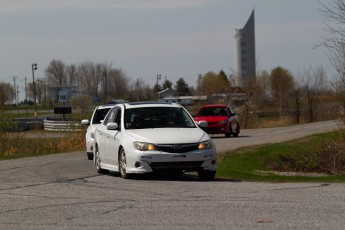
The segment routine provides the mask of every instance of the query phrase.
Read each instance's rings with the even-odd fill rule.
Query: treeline
[[[131,101],[140,101],[157,100],[157,93],[162,90],[168,88],[174,89],[177,96],[196,95],[204,95],[210,99],[215,95],[223,95],[201,103],[226,103],[234,105],[240,113],[241,121],[245,128],[256,126],[254,118],[260,116],[274,116],[282,118],[290,117],[293,123],[310,122],[334,118],[340,109],[339,98],[343,92],[337,83],[328,81],[326,73],[322,67],[308,69],[303,72],[294,75],[288,70],[278,66],[270,71],[261,71],[253,78],[252,82],[239,82],[235,75],[227,75],[223,70],[218,73],[211,71],[199,76],[196,80],[196,88],[191,87],[181,78],[174,84],[167,79],[163,81],[160,75],[157,75],[157,83],[152,86],[146,84],[144,80],[139,78],[133,81],[123,70],[114,68],[109,63],[96,63],[85,61],[77,65],[73,64],[68,65],[59,60],[52,60],[44,70],[45,78],[36,80],[35,89],[37,102],[44,105],[53,102],[47,96],[47,87],[76,87],[78,94],[70,100],[70,104],[83,111],[97,100],[101,103],[113,99],[121,98]],[[7,103],[13,98],[13,87],[6,83],[0,83],[0,105]],[[33,99],[33,85],[31,81],[28,85],[28,97]],[[235,94],[245,95],[240,101],[236,99]]]

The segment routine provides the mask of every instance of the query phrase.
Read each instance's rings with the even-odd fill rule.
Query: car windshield
[[[92,124],[100,124],[103,119],[104,121],[104,119],[106,115],[110,109],[111,108],[107,108],[103,109],[100,109],[96,110],[92,121]]]
[[[214,107],[210,108],[202,108],[198,114],[198,116],[227,116],[227,113],[225,108],[223,107]]]
[[[168,127],[177,128],[175,127],[182,128],[196,128],[195,124],[193,120],[187,113],[184,109],[180,108],[166,107],[147,107],[143,108],[127,109],[125,112],[125,129],[136,129],[159,128],[164,128]]]

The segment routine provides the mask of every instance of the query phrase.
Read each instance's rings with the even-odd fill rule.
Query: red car
[[[228,105],[224,104],[213,104],[207,105],[201,107],[201,108],[198,112],[194,117],[195,122],[205,121],[209,124],[205,127],[200,127],[209,134],[225,134],[225,137],[230,137],[232,134],[235,138],[239,135],[240,131],[240,124],[237,116]]]

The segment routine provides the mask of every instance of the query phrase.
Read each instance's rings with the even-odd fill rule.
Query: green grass
[[[235,180],[248,181],[286,182],[345,182],[345,174],[329,175],[320,175],[320,169],[318,162],[324,163],[329,159],[325,157],[322,151],[322,146],[328,142],[341,142],[345,139],[340,131],[330,133],[320,134],[310,136],[296,140],[277,144],[270,144],[241,148],[234,151],[225,153],[220,155],[217,162],[217,178],[223,178]],[[292,176],[278,175],[272,171],[285,172],[297,172],[312,173],[313,176],[298,175]]]

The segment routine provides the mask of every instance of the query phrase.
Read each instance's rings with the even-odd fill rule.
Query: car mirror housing
[[[108,130],[117,130],[119,127],[117,123],[109,123],[106,125],[107,129]]]
[[[81,125],[89,125],[90,123],[91,122],[87,119],[83,119],[81,122]]]
[[[208,123],[209,122],[203,121],[199,121],[198,124],[198,126],[203,128],[206,127],[207,127]]]

